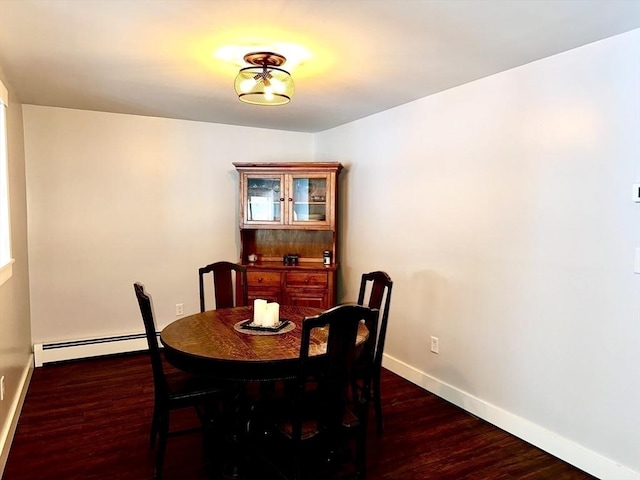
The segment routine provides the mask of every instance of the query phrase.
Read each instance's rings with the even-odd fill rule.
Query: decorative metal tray
[[[266,332],[275,332],[279,331],[287,326],[291,322],[287,319],[282,319],[272,327],[252,325],[253,319],[248,319],[240,323],[240,329],[259,331]]]

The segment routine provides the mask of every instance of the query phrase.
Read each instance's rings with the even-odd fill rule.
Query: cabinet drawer
[[[303,272],[286,272],[286,283],[287,287],[311,287],[326,288],[328,284],[328,278],[327,273]]]
[[[281,279],[280,273],[276,272],[271,272],[257,271],[255,272],[247,272],[247,282],[249,287],[280,287]]]

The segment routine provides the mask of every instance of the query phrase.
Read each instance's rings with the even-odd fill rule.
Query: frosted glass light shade
[[[295,89],[293,80],[288,72],[276,67],[249,67],[241,69],[235,81],[235,89],[240,100],[246,103],[258,105],[282,105],[290,102]]]

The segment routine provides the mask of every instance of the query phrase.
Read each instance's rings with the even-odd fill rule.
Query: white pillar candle
[[[255,299],[254,301],[253,324],[259,326],[263,325],[265,319],[265,315],[267,307],[267,301],[262,299]]]
[[[263,326],[272,327],[276,325],[279,319],[279,304],[275,302],[266,304],[266,311],[265,316],[263,319]]]
[[[265,313],[263,319],[263,326],[267,327],[271,327],[272,325],[272,306],[271,308],[269,303],[268,305],[267,303]]]

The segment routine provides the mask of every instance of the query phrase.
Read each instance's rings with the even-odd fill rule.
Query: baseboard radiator
[[[35,367],[40,367],[47,363],[101,356],[147,350],[148,347],[144,333],[140,333],[97,338],[47,343],[38,343],[33,346]]]

